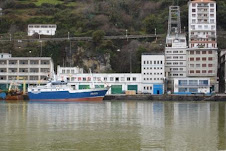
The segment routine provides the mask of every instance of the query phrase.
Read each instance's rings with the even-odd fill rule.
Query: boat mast
[[[92,87],[90,88],[95,88],[94,84],[93,75],[90,67],[89,69],[90,73],[92,82]]]

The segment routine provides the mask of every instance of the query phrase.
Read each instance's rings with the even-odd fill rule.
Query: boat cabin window
[[[67,83],[52,83],[52,85],[67,85]]]

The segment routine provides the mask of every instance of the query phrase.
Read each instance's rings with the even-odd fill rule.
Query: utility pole
[[[130,64],[130,73],[132,73],[132,61],[131,50],[129,50],[129,54]],[[127,50],[128,48],[128,37],[127,32],[128,30],[126,28],[126,32],[127,46]]]
[[[40,57],[42,57],[42,40],[40,40],[40,42],[41,46],[40,44],[41,48]]]

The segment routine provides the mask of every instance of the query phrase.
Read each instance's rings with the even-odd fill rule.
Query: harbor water
[[[166,102],[144,101],[114,101],[92,102],[32,102],[14,101],[10,102],[4,101],[0,101],[0,151],[209,151],[218,151],[226,150],[226,102]]]

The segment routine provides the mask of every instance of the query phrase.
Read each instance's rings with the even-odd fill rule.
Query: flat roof
[[[214,0],[190,0],[190,2],[202,2],[206,3],[213,2],[217,2]]]
[[[57,25],[55,24],[28,24],[28,26],[33,25]]]
[[[164,55],[164,52],[160,53],[156,53],[152,52],[154,53],[149,52],[151,53],[142,53],[142,55]]]

